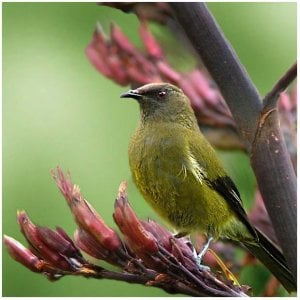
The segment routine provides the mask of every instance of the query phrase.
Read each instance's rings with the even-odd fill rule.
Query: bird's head
[[[189,101],[181,89],[171,84],[167,83],[150,83],[133,90],[129,90],[129,91],[121,95],[121,98],[132,98],[138,101],[142,112],[142,116],[148,118],[153,118],[157,120],[172,120],[176,121],[177,117],[181,116],[181,118],[185,115],[193,114]]]

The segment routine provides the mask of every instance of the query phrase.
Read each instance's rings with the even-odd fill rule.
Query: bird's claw
[[[212,237],[209,237],[207,242],[203,247],[202,251],[198,254],[197,253],[194,247],[193,253],[196,263],[197,267],[198,265],[199,270],[204,271],[210,271],[210,267],[206,266],[202,264],[201,263],[203,258],[207,251],[209,247],[210,243],[213,239]]]
[[[200,263],[199,265],[197,261],[197,265],[200,271],[209,272],[211,271],[210,267],[202,264]]]

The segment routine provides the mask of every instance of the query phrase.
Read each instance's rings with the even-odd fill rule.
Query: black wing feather
[[[211,181],[209,181],[209,185],[221,195],[222,195],[225,200],[226,200],[230,207],[235,213],[239,219],[247,228],[253,235],[257,240],[257,235],[256,231],[252,226],[249,221],[246,213],[242,205],[242,201],[239,192],[236,187],[235,185],[229,176],[223,176],[225,177],[220,177],[215,180]]]

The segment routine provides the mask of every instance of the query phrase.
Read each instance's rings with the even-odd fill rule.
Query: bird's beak
[[[129,91],[124,93],[119,96],[122,98],[132,98],[137,100],[141,98],[143,96],[137,91],[139,90],[129,90]]]

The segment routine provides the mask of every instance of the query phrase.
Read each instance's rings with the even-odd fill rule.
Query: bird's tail
[[[288,292],[292,292],[297,290],[297,286],[296,281],[289,268],[287,267],[285,259],[283,255],[279,249],[261,232],[257,228],[256,230],[259,241],[257,244],[244,242],[243,244],[248,250],[252,254],[260,260],[270,271],[281,283]]]

